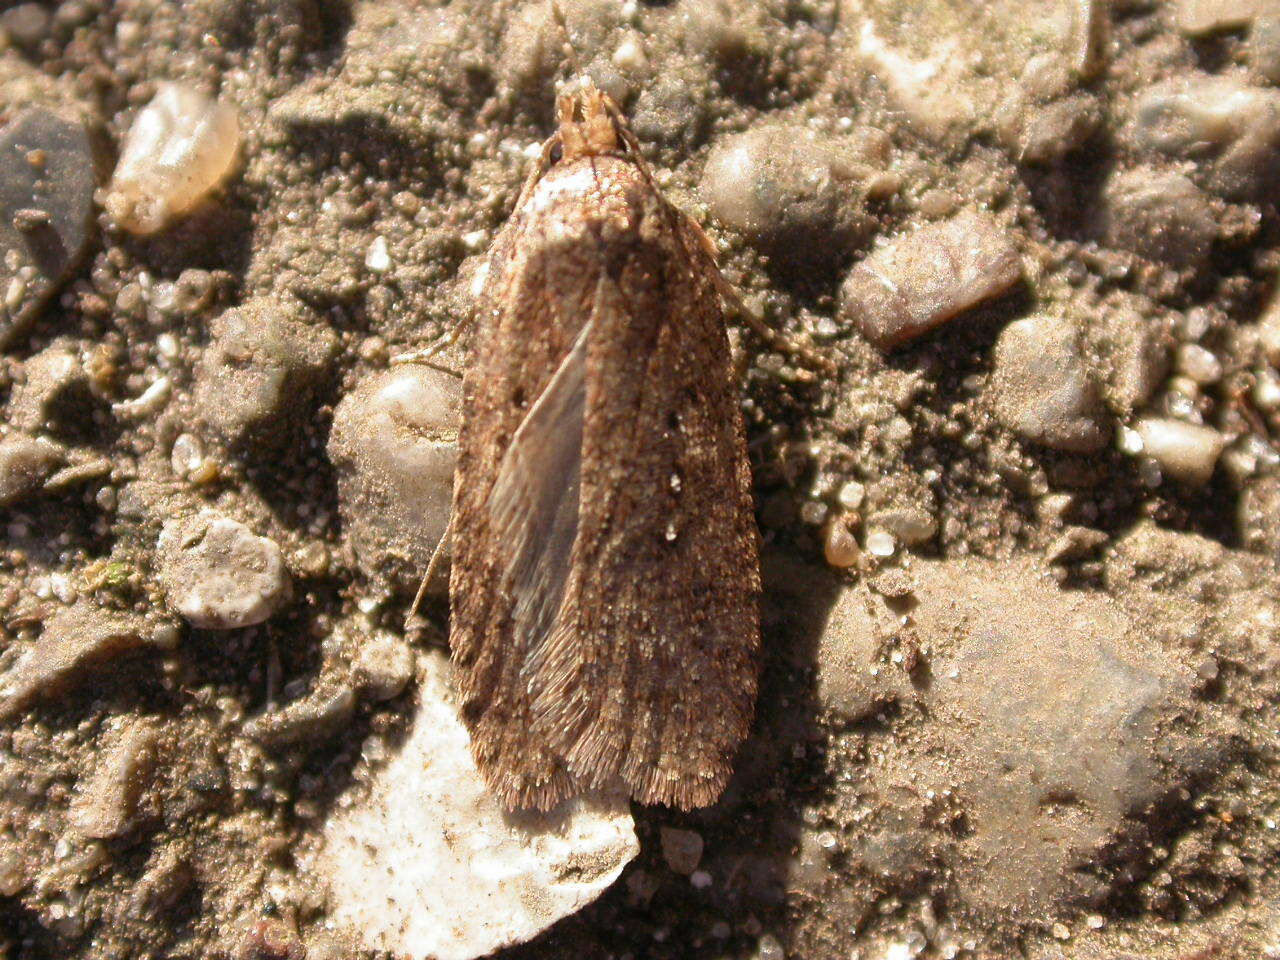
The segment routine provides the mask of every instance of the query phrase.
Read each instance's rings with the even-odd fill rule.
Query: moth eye
[[[550,162],[553,164],[557,163],[563,158],[563,148],[562,144],[558,142],[552,145],[549,155]]]

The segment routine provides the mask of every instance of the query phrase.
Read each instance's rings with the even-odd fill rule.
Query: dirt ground
[[[721,802],[700,812],[633,807],[641,852],[600,899],[501,957],[1144,960],[1280,958],[1280,309],[1275,300],[1280,257],[1280,8],[1263,0],[561,0],[563,28],[541,0],[69,0],[0,10],[0,712],[0,959],[373,957],[356,931],[332,924],[325,881],[305,866],[326,825],[395,748],[415,713],[415,653],[447,645],[447,605],[437,591],[407,637],[404,612],[447,518],[456,399],[449,375],[390,359],[439,339],[467,313],[476,272],[552,122],[556,83],[585,72],[621,102],[661,187],[717,241],[725,274],[752,309],[838,363],[840,375],[815,377],[734,322],[763,548],[765,658],[755,727]],[[178,121],[215,117],[166,183],[176,201],[154,233],[132,226],[112,177],[136,119],[172,81]],[[210,97],[235,111],[230,133],[219,128]],[[234,144],[225,175],[198,180]],[[164,136],[138,162],[159,162]]]

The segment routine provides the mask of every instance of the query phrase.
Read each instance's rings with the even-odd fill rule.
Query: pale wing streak
[[[587,345],[593,320],[587,321],[549,382],[516,431],[500,465],[488,502],[496,543],[503,544],[508,558],[502,582],[512,597],[512,655],[522,659],[521,673],[527,683],[538,673],[545,641],[561,606],[569,573],[572,549],[577,534]]]

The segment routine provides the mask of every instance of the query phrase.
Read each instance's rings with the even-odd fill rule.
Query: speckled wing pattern
[[[623,782],[637,800],[689,808],[715,802],[729,777],[734,753],[749,729],[756,691],[759,573],[748,464],[737,392],[711,260],[692,224],[660,195],[642,163],[622,147],[617,152],[550,163],[527,183],[515,213],[493,243],[464,385],[464,414],[455,494],[451,643],[461,710],[479,769],[507,807],[545,809],[585,789]]]

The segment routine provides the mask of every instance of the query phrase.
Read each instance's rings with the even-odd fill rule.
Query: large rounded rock
[[[457,378],[425,366],[405,365],[371,376],[341,401],[336,410],[328,450],[337,473],[340,509],[344,526],[362,571],[373,580],[406,590],[415,588],[447,526],[451,504],[461,392]]]

